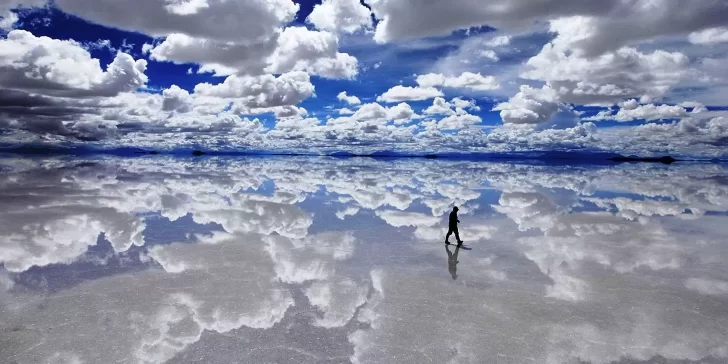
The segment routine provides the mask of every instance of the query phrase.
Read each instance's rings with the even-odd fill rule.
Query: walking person
[[[454,233],[457,240],[458,245],[462,245],[463,241],[460,238],[458,228],[458,223],[460,222],[457,215],[459,208],[455,206],[449,216],[449,229],[445,241],[445,245],[450,245],[449,240],[450,235]]]

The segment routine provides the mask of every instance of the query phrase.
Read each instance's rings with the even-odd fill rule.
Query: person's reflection
[[[446,245],[446,251],[448,255],[448,269],[451,275],[453,280],[457,280],[457,269],[458,259],[457,261],[458,256],[461,246],[457,245],[453,254],[450,250],[450,245]]]

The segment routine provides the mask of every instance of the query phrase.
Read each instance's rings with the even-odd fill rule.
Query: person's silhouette
[[[458,228],[458,223],[460,222],[457,215],[459,208],[455,206],[449,216],[449,228],[448,232],[446,236],[445,243],[446,245],[450,245],[449,240],[450,235],[454,233],[457,240],[458,245],[460,245],[464,242],[460,238]]]
[[[460,245],[457,246],[454,253],[451,252],[450,249],[449,245],[446,246],[446,251],[448,255],[448,269],[451,275],[453,280],[457,280],[457,268],[458,260],[457,260],[460,248]]]

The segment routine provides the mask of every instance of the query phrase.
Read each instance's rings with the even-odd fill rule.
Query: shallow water
[[[305,158],[126,158],[53,159],[0,158],[0,357],[3,363],[629,363],[727,363],[728,354],[728,169],[714,164],[563,166],[405,159],[396,160]],[[448,213],[454,204],[460,206],[461,234],[470,250],[444,246]]]

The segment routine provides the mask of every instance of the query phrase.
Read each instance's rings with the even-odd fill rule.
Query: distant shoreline
[[[85,156],[94,155],[110,155],[124,157],[159,156],[186,157],[238,157],[269,156],[353,158],[395,159],[413,159],[479,161],[523,161],[527,160],[566,164],[608,164],[631,163],[648,163],[669,164],[682,162],[727,163],[728,159],[714,158],[703,158],[675,157],[667,155],[655,156],[638,156],[632,155],[626,156],[617,153],[601,152],[567,151],[541,151],[497,153],[470,153],[464,152],[422,153],[383,151],[368,153],[355,153],[342,151],[326,153],[313,153],[282,151],[212,151],[187,149],[170,151],[164,151],[140,148],[91,149],[87,148],[59,148],[30,146],[0,148],[0,153],[7,154],[32,156],[47,155]]]

